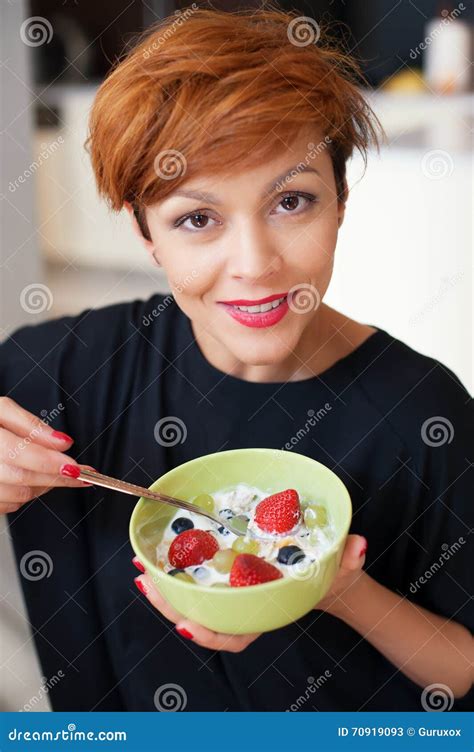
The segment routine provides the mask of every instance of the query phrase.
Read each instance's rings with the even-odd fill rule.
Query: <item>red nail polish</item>
[[[177,627],[176,626],[176,631],[182,636],[187,639],[193,639],[193,636],[189,631],[182,627],[181,628]]]
[[[142,573],[146,572],[145,571],[145,569],[143,565],[136,555],[133,559],[132,557],[132,564]]]
[[[366,539],[360,551],[359,556],[360,557],[362,557],[366,553],[368,546]]]
[[[73,443],[74,440],[70,436],[65,433],[59,431],[53,430],[51,435],[55,438],[64,442]]]
[[[143,582],[137,577],[138,578],[134,578],[134,582],[136,586],[141,593],[146,596],[147,594],[147,589]]]
[[[79,466],[75,465],[67,464],[63,464],[60,469],[60,473],[61,475],[77,479],[81,471]]]

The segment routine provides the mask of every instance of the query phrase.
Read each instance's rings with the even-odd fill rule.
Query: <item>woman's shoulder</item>
[[[105,382],[110,382],[118,373],[131,372],[137,363],[151,362],[148,353],[152,352],[155,367],[159,368],[158,358],[165,357],[171,339],[169,332],[177,329],[172,324],[178,314],[171,295],[156,294],[146,300],[140,299],[93,308],[88,308],[77,314],[58,317],[39,323],[26,325],[17,329],[0,344],[0,393],[19,392],[18,385],[38,391],[43,383],[49,387],[54,383],[62,385],[70,393],[78,388],[79,384],[96,384],[99,377]]]
[[[352,370],[352,387],[357,390],[367,404],[378,412],[381,421],[390,426],[416,454],[422,447],[449,447],[456,433],[458,446],[467,446],[474,422],[467,419],[474,408],[470,394],[453,370],[436,358],[424,354],[379,327],[359,348],[361,356]]]
[[[149,326],[150,322],[156,319],[156,311],[161,311],[168,307],[173,299],[171,295],[157,293],[147,299],[139,299],[95,307],[89,307],[76,314],[65,315],[37,323],[33,322],[21,326],[11,333],[0,345],[3,351],[3,356],[28,353],[32,358],[36,355],[41,358],[54,351],[59,352],[65,349],[69,350],[82,341],[82,348],[98,347],[103,351],[116,347],[121,340],[126,340],[135,333]]]

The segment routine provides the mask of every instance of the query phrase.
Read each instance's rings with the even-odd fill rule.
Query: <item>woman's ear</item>
[[[132,228],[135,234],[147,252],[151,257],[156,265],[161,266],[161,265],[157,257],[157,253],[153,241],[146,238],[143,234],[137,219],[137,217],[134,209],[130,202],[124,201],[123,207],[129,215],[132,224]]]

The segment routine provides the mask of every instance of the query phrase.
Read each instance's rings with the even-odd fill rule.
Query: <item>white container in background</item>
[[[462,19],[462,15],[467,7],[461,2],[450,12],[442,11],[442,15],[429,21],[425,28],[423,67],[424,78],[429,88],[436,93],[455,93],[464,92],[469,89],[470,75],[471,30],[468,22]]]

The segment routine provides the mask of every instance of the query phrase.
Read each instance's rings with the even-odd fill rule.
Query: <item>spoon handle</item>
[[[110,489],[122,492],[131,495],[141,497],[168,504],[172,506],[202,515],[216,522],[222,523],[218,518],[194,504],[158,492],[152,491],[146,488],[96,472],[81,468],[79,479]]]

